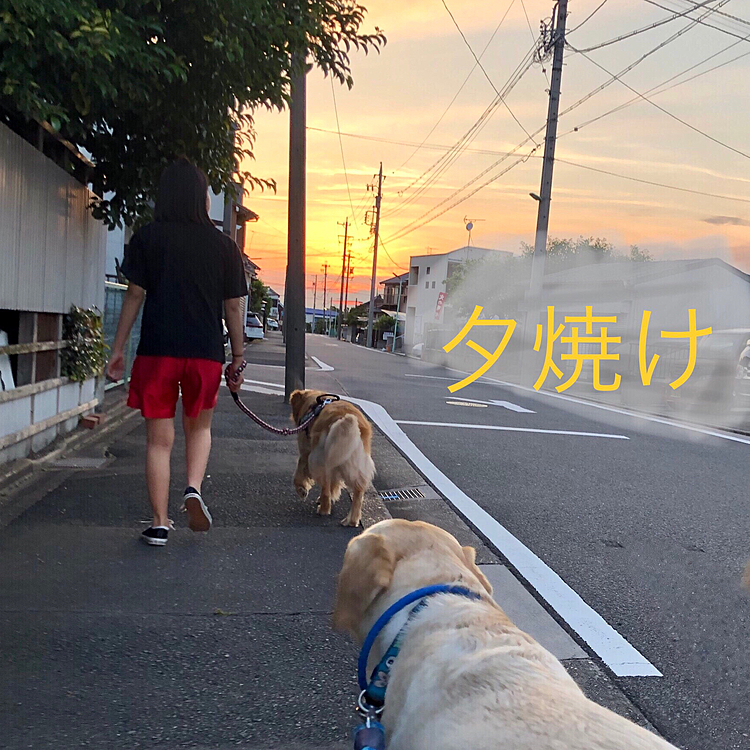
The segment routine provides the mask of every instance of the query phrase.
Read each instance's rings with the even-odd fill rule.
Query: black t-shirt
[[[147,291],[143,313],[140,342],[137,351],[139,355],[206,359],[225,362],[222,321],[224,300],[246,296],[248,292],[241,253],[235,242],[215,228],[203,225],[156,222],[142,227],[132,237],[126,252],[122,268],[126,278]]]

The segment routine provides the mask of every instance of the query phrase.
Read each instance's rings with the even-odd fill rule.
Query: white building
[[[443,320],[443,310],[446,292],[446,281],[457,269],[468,261],[481,259],[492,253],[510,257],[511,252],[477,247],[467,246],[443,254],[433,255],[411,256],[406,313],[405,346],[407,352],[416,345],[423,342],[426,328],[431,325],[439,325]]]

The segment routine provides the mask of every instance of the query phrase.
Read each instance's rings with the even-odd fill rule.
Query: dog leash
[[[299,425],[293,428],[278,428],[266,422],[261,418],[250,410],[241,400],[238,393],[231,392],[232,397],[237,405],[244,414],[252,419],[258,425],[272,433],[286,436],[296,434],[304,430],[306,430],[327,404],[340,400],[340,396],[333,394],[323,394],[317,397],[315,405],[302,420]],[[244,360],[236,372],[237,375],[242,374],[248,363]],[[230,380],[230,365],[225,370],[225,378],[228,384]]]
[[[358,661],[358,683],[361,691],[357,703],[357,712],[364,716],[364,722],[354,729],[354,750],[385,750],[385,728],[378,719],[382,713],[391,669],[399,653],[409,625],[415,615],[428,606],[431,597],[441,594],[453,594],[480,601],[481,595],[462,586],[442,584],[422,588],[411,592],[394,603],[380,616],[367,635],[361,649]],[[410,611],[406,621],[373,671],[370,680],[367,679],[367,664],[370,652],[378,636],[395,615],[416,602],[416,605]]]

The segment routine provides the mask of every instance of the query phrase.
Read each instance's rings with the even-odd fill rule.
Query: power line
[[[745,39],[741,35],[735,32],[706,22],[702,19],[694,19],[698,23],[709,28],[716,30],[739,39]],[[673,12],[671,9],[661,4],[655,0],[644,0],[647,2],[666,11]],[[695,9],[690,9],[688,12]]]
[[[537,38],[532,28],[526,7],[525,0],[521,0],[521,4],[530,34],[532,38],[532,43],[536,44]],[[541,70],[549,86],[549,78],[542,64]]]
[[[679,18],[686,16],[694,10],[706,5],[715,0],[702,0],[704,1],[687,10],[680,12],[674,12],[670,17],[660,20],[600,43],[577,51],[583,53],[594,51],[611,45],[630,38],[640,34],[654,29],[671,22]]]
[[[623,80],[618,76],[614,76],[619,82],[643,100],[647,102],[657,109],[678,122],[715,143],[745,158],[750,159],[750,154],[734,147],[714,137],[697,127],[679,117],[663,107],[654,102],[645,95],[639,92]],[[614,75],[603,66],[586,54],[582,53],[584,57],[601,70],[609,75]]]
[[[746,203],[750,203],[750,199],[734,196],[710,193],[644,179],[605,170],[574,162],[561,158],[557,158],[556,161],[582,169],[616,177],[631,181],[649,185],[702,196],[726,200]]]
[[[408,271],[409,269],[403,266],[396,262],[390,254],[388,250],[385,242],[381,236],[380,243],[382,248],[394,266],[403,271]]]
[[[352,211],[352,217],[356,227],[358,230],[358,226],[353,204],[348,177],[344,153],[343,142],[341,135],[339,119],[333,79],[331,75],[331,86],[337,129],[339,136],[339,142],[342,161],[351,211]]]
[[[750,50],[698,73],[690,77],[666,87],[666,85],[712,59],[726,52],[741,43],[737,41],[728,46],[669,78],[645,92],[646,95],[653,94],[660,94],[687,83],[750,55]],[[640,96],[635,96],[626,102],[582,123],[558,137],[561,138],[575,132],[614,113],[618,112],[641,100]],[[746,39],[750,40],[750,34]]]
[[[450,151],[441,157],[404,190],[407,190],[419,181],[424,176],[433,172],[416,191],[403,200],[395,209],[389,212],[388,216],[394,216],[419,197],[443,174],[447,171],[465,150],[468,145],[476,138],[500,103],[500,97],[495,97],[492,103],[488,106],[480,117],[453,147]],[[517,67],[506,84],[505,89],[508,94],[532,65],[536,46],[534,46]]]
[[[750,27],[750,20],[739,17],[728,13],[724,11],[717,11],[717,15],[730,19]],[[692,5],[697,8],[698,4],[693,0],[679,0]]]
[[[477,56],[454,16],[447,4],[445,0],[441,0],[442,3],[467,47],[487,80],[495,92],[514,120],[529,138],[534,139],[511,109],[504,97],[497,88]]]
[[[446,108],[422,141],[399,167],[396,171],[402,169],[422,147],[427,140],[438,127],[468,82],[479,63],[477,61],[472,68]],[[490,38],[480,54],[478,59],[481,59],[489,47],[515,2],[515,0],[512,0]]]
[[[649,57],[677,39],[698,25],[699,19],[692,19],[689,24],[676,32],[653,48],[642,55],[632,63],[616,74],[610,74],[610,78],[572,104],[560,113],[560,117],[564,116],[608,87],[622,76],[631,71]],[[703,19],[717,9],[711,8],[704,13],[702,17]],[[727,3],[730,0],[721,0],[717,8]],[[573,46],[568,43],[568,47],[575,52],[578,52]]]
[[[603,0],[582,22],[572,29],[567,32],[566,36],[578,30],[590,20],[607,2],[609,0]]]

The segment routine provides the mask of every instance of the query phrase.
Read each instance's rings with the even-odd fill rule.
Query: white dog
[[[333,624],[362,642],[377,619],[396,601],[422,587],[438,584],[458,585],[476,593],[476,599],[445,593],[428,599],[428,605],[410,617],[410,606],[395,615],[374,643],[367,673],[378,663],[408,619],[400,652],[391,666],[383,713],[389,750],[464,750],[476,748],[487,750],[669,750],[673,745],[588,699],[556,658],[514,625],[494,601],[490,584],[475,563],[475,549],[460,546],[453,536],[430,524],[391,519],[375,525],[349,543],[338,583]]]

